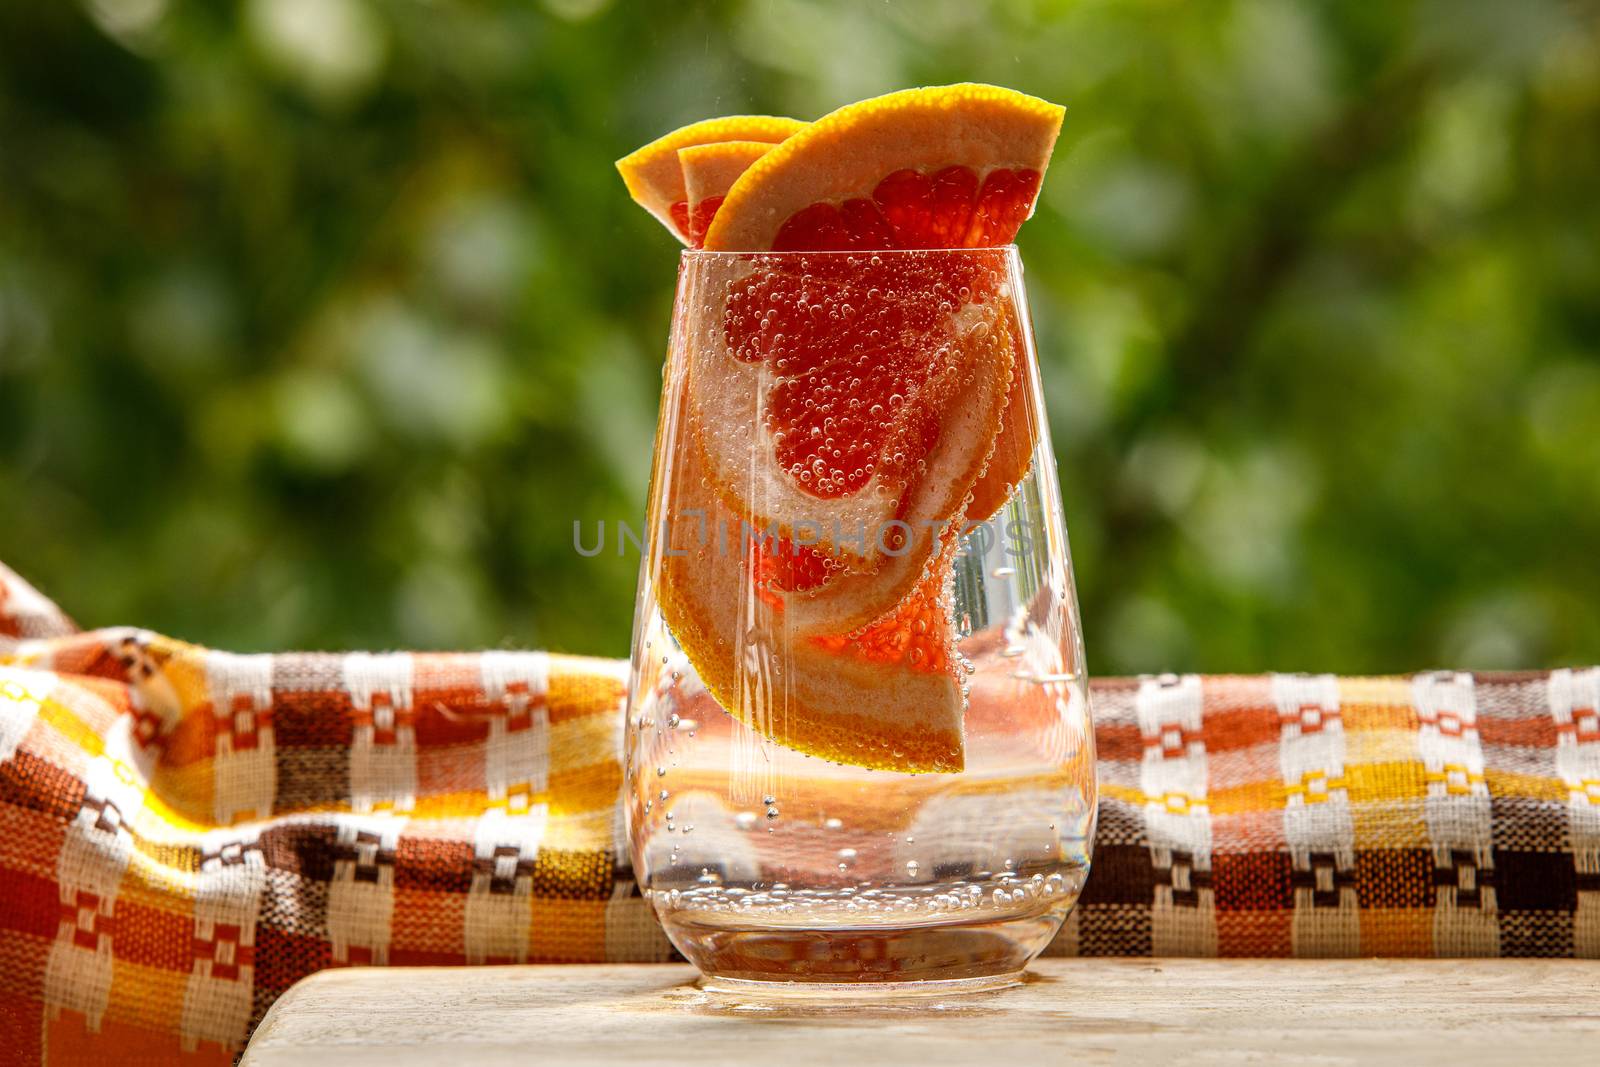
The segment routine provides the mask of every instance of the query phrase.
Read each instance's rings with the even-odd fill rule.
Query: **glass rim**
[[[1001,245],[966,247],[930,248],[804,250],[765,251],[759,250],[710,250],[694,248],[682,248],[679,255],[683,260],[698,259],[736,259],[757,257],[779,259],[791,259],[805,257],[822,257],[827,258],[873,256],[890,256],[901,257],[915,255],[949,257],[999,253],[1016,254],[1019,250],[1015,242]]]

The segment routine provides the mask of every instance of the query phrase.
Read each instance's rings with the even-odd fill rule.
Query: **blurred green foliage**
[[[521,645],[625,655],[637,556],[577,557],[571,524],[641,518],[677,248],[624,194],[611,160],[680,123],[725,112],[817,113],[909,84],[991,80],[1067,104],[1069,119],[1036,216],[1022,235],[1093,667],[1100,673],[1160,669],[1390,671],[1436,665],[1531,666],[1600,661],[1600,25],[1595,4],[1568,0],[828,2],[629,3],[600,0],[86,0],[0,0],[0,554],[89,625],[131,622],[231,648]]]

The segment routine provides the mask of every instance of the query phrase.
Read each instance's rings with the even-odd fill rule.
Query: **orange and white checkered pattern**
[[[617,745],[625,668],[616,662],[513,652],[470,654],[230,655],[128,629],[79,634],[48,601],[0,568],[0,1063],[231,1063],[272,1001],[297,979],[320,968],[349,965],[668,959],[672,952],[632,885],[615,815],[621,776]]]
[[[132,629],[81,633],[44,597],[0,566],[0,1060],[19,1063],[230,1064],[276,996],[314,970],[345,965],[664,960],[673,956],[627,870],[618,805],[623,664],[534,653],[231,656]],[[1527,955],[1600,957],[1600,669],[1507,675],[1431,672],[1402,678],[1173,676],[1099,680],[1092,687],[1101,792],[1092,875],[1052,953],[1136,955]]]

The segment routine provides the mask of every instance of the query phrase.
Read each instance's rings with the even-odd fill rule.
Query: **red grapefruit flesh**
[[[733,141],[778,143],[806,125],[795,119],[770,116],[731,116],[698,122],[680,128],[640,148],[617,161],[616,165],[632,198],[660,221],[685,244],[691,244],[688,195],[678,157],[679,149],[711,143]]]
[[[866,256],[842,265],[834,257],[738,258],[698,268],[691,303],[724,310],[689,333],[686,346],[692,383],[690,424],[708,474],[724,505],[755,528],[814,545],[837,564],[838,574],[793,605],[788,622],[793,632],[814,635],[846,633],[891,611],[923,575],[944,528],[955,523],[982,472],[1007,400],[1013,350],[1006,312],[998,300],[975,304],[962,294],[999,290],[1008,263],[1003,251],[977,251],[952,275],[949,262],[915,252]]]

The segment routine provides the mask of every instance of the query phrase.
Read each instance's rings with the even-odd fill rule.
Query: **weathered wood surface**
[[[243,1067],[585,1065],[673,1067],[732,1063],[761,1067],[796,1064],[1038,1067],[1043,1064],[1158,1063],[1181,1067],[1211,1064],[1510,1065],[1595,1062],[1600,1053],[1600,962],[1557,960],[1365,960],[1333,961],[1057,959],[1036,962],[1025,985],[992,992],[875,1002],[865,997],[825,1002],[743,998],[699,991],[692,968],[681,965],[538,966],[434,969],[345,969],[320,973],[290,989],[263,1021],[243,1061]]]

